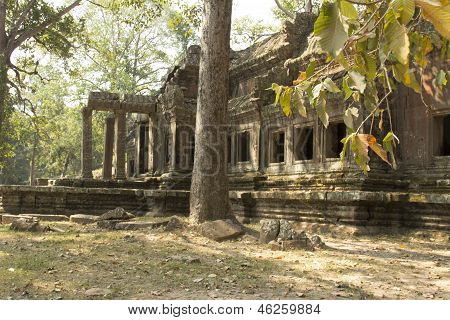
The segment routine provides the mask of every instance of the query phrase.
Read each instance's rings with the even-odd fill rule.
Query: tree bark
[[[233,217],[229,203],[228,184],[226,160],[227,115],[229,75],[230,37],[232,5],[232,0],[204,0],[204,17],[201,44],[202,49],[200,62],[199,85],[196,120],[195,144],[195,157],[192,178],[190,206],[191,223],[197,224],[209,220],[215,220]]]

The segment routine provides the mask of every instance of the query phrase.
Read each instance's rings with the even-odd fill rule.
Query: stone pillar
[[[149,126],[148,147],[148,171],[151,176],[156,169],[155,149],[155,128],[154,121],[151,117],[149,114]]]
[[[140,172],[141,162],[141,125],[140,123],[136,126],[135,133],[135,138],[136,136],[135,143],[135,170],[136,176],[140,176],[138,175],[142,173]]]
[[[177,147],[176,143],[177,135],[177,126],[176,121],[172,121],[170,124],[171,140],[171,147],[170,154],[171,152],[170,162],[169,171],[175,171],[176,169],[176,155],[178,151],[176,148]]]
[[[126,180],[126,113],[122,111],[117,111],[115,114],[115,156],[116,180]]]
[[[291,122],[288,122],[288,126],[286,127],[285,138],[285,163],[287,167],[293,166],[294,160],[294,128]]]
[[[93,179],[92,170],[92,109],[86,107],[82,109],[82,153],[81,157],[82,167],[82,179]]]
[[[106,117],[105,124],[104,144],[103,165],[103,179],[107,180],[112,179],[112,166],[113,162],[114,144],[115,135],[114,134],[115,119],[113,115]]]
[[[253,128],[253,130],[251,130],[250,145],[250,159],[252,163],[253,170],[256,171],[259,169],[260,138],[260,131],[261,125],[259,124],[255,124]]]

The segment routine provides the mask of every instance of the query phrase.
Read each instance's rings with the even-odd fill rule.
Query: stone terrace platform
[[[342,190],[329,191],[325,190],[291,191],[252,191],[231,191],[230,195],[233,212],[248,221],[263,218],[284,218],[300,222],[361,227],[399,227],[432,229],[450,231],[450,194],[436,193],[419,193]],[[0,186],[0,213],[17,214],[49,214],[68,215],[80,213],[85,214],[101,214],[118,206],[138,215],[148,214],[158,216],[187,215],[189,211],[189,191],[134,188],[128,184],[126,188],[107,188],[50,186],[46,187],[11,186]],[[140,183],[144,186],[146,182],[133,182],[135,187]]]

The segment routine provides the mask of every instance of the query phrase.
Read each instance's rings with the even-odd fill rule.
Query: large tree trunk
[[[230,39],[232,0],[204,0],[204,17],[201,44],[202,49],[200,62],[199,87],[196,119],[195,144],[195,156],[191,188],[190,209],[191,221],[196,224],[209,220],[214,220],[232,217],[229,203],[226,155],[227,110],[228,100],[229,72]]]
[[[4,57],[0,49],[0,140],[2,140],[3,133],[5,122],[4,124],[5,119],[6,111],[7,87],[7,72],[6,63]]]
[[[5,112],[6,99],[7,89],[7,76],[6,53],[7,42],[6,25],[6,4],[5,0],[0,0],[0,143],[1,143],[3,131],[4,124],[3,124]]]

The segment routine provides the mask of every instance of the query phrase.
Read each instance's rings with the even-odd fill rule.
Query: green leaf
[[[385,27],[384,25],[386,43],[388,48],[393,54],[398,61],[402,64],[408,64],[409,48],[409,40],[406,28],[405,26],[400,24],[396,18],[395,14],[392,9],[389,9],[386,15],[385,20]]]
[[[420,93],[421,91],[421,87],[416,78],[413,69],[410,69],[406,66],[398,63],[393,66],[393,73],[396,80],[402,83],[406,86],[413,89],[416,93]]]
[[[329,123],[329,116],[326,110],[326,100],[323,94],[321,94],[317,102],[316,109],[318,116],[321,121],[325,127],[326,128],[328,127]]]
[[[348,136],[347,136],[341,140],[342,144],[343,144],[343,148],[340,154],[340,160],[343,162],[345,158],[348,146],[348,143],[351,142],[351,141],[356,134],[357,133],[353,133]]]
[[[437,75],[436,78],[436,83],[442,91],[442,87],[446,85],[447,83],[447,75],[445,71],[444,70],[440,70]]]
[[[372,55],[368,54],[364,54],[365,65],[366,73],[368,80],[374,80],[376,76],[377,72],[377,63],[376,58]]]
[[[413,0],[394,0],[392,3],[392,8],[395,13],[399,18],[400,16],[400,22],[405,25],[413,18],[415,11],[415,1]]]
[[[317,84],[312,90],[313,98],[316,99],[318,98],[321,93],[323,88],[323,84],[321,83]]]
[[[349,63],[348,63],[347,59],[342,52],[337,56],[336,60],[339,64],[347,70],[350,69]]]
[[[287,88],[281,95],[280,102],[281,107],[285,115],[288,117],[291,115],[291,100],[292,90],[291,88]]]
[[[337,93],[341,92],[341,91],[336,85],[331,78],[327,77],[324,81],[323,84],[326,90],[327,90],[332,93]]]
[[[349,129],[355,130],[354,121],[353,117],[357,117],[356,118],[359,116],[359,112],[357,108],[353,107],[349,108],[344,112],[343,118],[344,122]]]
[[[300,115],[303,117],[307,118],[307,111],[303,101],[302,95],[299,89],[297,88],[295,88],[293,92],[291,101],[293,108],[297,109]]]
[[[316,61],[312,61],[308,66],[306,70],[306,78],[310,78],[314,73],[317,63]]]
[[[275,104],[275,106],[278,104],[282,90],[282,87],[275,83],[273,83],[272,86],[272,90],[275,91],[276,95]]]
[[[343,84],[342,89],[344,93],[344,99],[345,101],[349,99],[351,96],[353,92],[350,88],[348,84],[348,81],[349,79],[347,75],[343,80]]]
[[[354,5],[349,2],[344,0],[340,0],[339,3],[340,10],[342,15],[352,20],[357,20],[358,18],[358,13]]]
[[[361,93],[364,94],[364,92],[366,88],[366,84],[364,76],[359,73],[355,71],[350,71],[349,74],[349,85],[351,89],[357,90]]]
[[[383,148],[387,151],[390,156],[391,164],[392,162],[392,167],[397,170],[397,166],[395,156],[394,149],[396,145],[396,140],[399,144],[399,140],[393,132],[391,130],[386,136],[383,140]]]
[[[340,11],[337,2],[331,2],[325,1],[322,6],[319,16],[314,25],[314,33],[318,38],[322,49],[326,52],[335,57],[340,53],[348,39],[348,35],[341,17]]]

